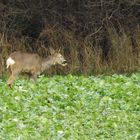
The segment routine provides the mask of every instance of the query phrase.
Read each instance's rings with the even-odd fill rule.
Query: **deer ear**
[[[52,56],[55,52],[55,51],[52,47],[49,49],[51,54]]]
[[[58,53],[60,53],[61,49],[60,47],[58,50]]]

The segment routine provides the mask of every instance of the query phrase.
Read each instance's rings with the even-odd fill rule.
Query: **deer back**
[[[11,69],[17,71],[22,72],[31,72],[31,73],[33,72],[40,71],[41,67],[41,61],[42,61],[41,57],[37,54],[26,53],[20,52],[14,52],[9,56],[9,60],[10,59],[14,62],[10,64],[9,63],[10,68],[13,68]]]

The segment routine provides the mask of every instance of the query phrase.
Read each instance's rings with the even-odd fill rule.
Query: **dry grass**
[[[138,70],[139,66],[139,58],[140,48],[140,44],[138,43],[137,42],[138,46],[136,47],[133,46],[130,38],[129,35],[128,35],[124,33],[120,36],[115,33],[114,32],[109,30],[109,32],[111,43],[112,44],[111,47],[109,54],[109,57],[110,61],[108,62],[109,66],[113,72],[118,72],[120,73],[125,72],[129,72],[133,71]]]
[[[84,74],[93,74],[110,73],[116,73],[131,72],[139,69],[140,65],[140,31],[139,29],[136,31],[135,38],[137,45],[138,46],[134,48],[131,40],[129,34],[123,33],[120,37],[113,29],[109,28],[108,30],[108,34],[110,41],[111,45],[108,54],[108,59],[106,60],[103,59],[103,52],[100,46],[100,41],[95,39],[95,41],[94,48],[90,41],[85,40],[81,38],[76,38],[75,35],[68,31],[60,29],[52,28],[46,28],[48,29],[44,29],[40,35],[40,38],[44,37],[43,38],[40,42],[40,40],[36,41],[36,46],[35,44],[36,52],[45,57],[49,54],[49,48],[50,46],[54,48],[55,49],[61,49],[61,53],[64,55],[67,60],[69,65],[68,66],[63,68],[58,66],[53,67],[47,71],[47,74],[70,74],[68,73],[77,74],[81,73]],[[29,45],[25,39],[17,39],[13,38],[12,40],[8,40],[5,36],[1,35],[0,36],[0,48],[1,52],[0,57],[0,73],[4,72],[5,70],[5,61],[8,55],[12,52],[16,50],[26,51],[31,52],[34,50],[30,49]],[[47,37],[47,44],[43,43],[44,42],[44,38],[46,39]]]

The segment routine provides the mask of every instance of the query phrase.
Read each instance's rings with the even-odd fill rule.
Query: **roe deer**
[[[41,58],[38,54],[24,53],[19,51],[11,53],[9,57],[6,62],[7,68],[10,68],[11,72],[11,76],[9,78],[7,82],[8,85],[11,86],[13,82],[20,73],[27,73],[31,74],[33,79],[36,80],[37,76],[47,69],[51,67],[53,65],[59,64],[63,66],[66,66],[67,64],[67,62],[63,56],[58,52],[55,52],[56,51],[51,48],[50,51],[51,55],[46,58]]]

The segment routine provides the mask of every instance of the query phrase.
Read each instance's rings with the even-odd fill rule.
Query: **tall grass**
[[[68,73],[77,74],[81,73],[84,74],[90,74],[113,73],[117,73],[130,72],[134,71],[139,70],[140,64],[140,31],[139,27],[135,32],[135,40],[136,46],[133,46],[131,36],[127,33],[123,31],[120,36],[113,28],[108,28],[107,31],[107,37],[110,43],[110,45],[107,54],[107,58],[102,56],[104,56],[104,52],[100,43],[100,38],[92,38],[88,40],[87,40],[83,38],[78,38],[70,31],[59,28],[46,28],[40,33],[40,37],[39,38],[34,44],[35,45],[30,46],[28,42],[25,38],[19,39],[15,38],[9,39],[1,34],[0,35],[0,51],[1,49],[0,58],[0,73],[6,72],[5,71],[5,61],[9,54],[14,51],[17,50],[25,51],[30,52],[36,52],[43,56],[44,57],[48,55],[49,53],[49,47],[53,47],[55,49],[61,48],[61,53],[64,55],[68,62],[68,66],[64,68],[57,66],[53,67],[47,71],[47,74],[70,74]]]

